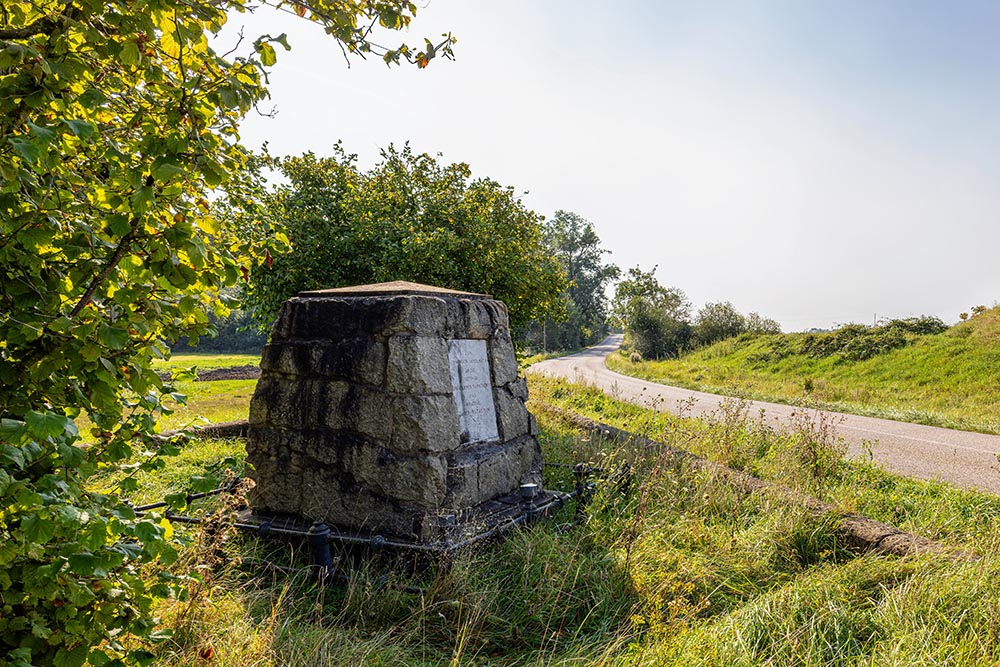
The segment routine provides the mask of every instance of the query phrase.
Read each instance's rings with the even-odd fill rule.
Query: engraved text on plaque
[[[449,349],[449,365],[454,397],[459,419],[461,443],[494,440],[499,438],[486,340],[455,339],[448,341]]]

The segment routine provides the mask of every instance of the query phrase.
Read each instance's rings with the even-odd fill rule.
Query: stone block
[[[357,482],[385,497],[425,508],[438,508],[444,500],[446,487],[447,466],[442,456],[433,454],[421,454],[413,456],[400,456],[389,448],[371,445],[354,447],[344,452],[344,464]]]
[[[489,349],[490,359],[493,375],[494,386],[502,386],[516,380],[519,371],[514,347],[508,334],[504,332],[494,336],[489,342]]]
[[[394,330],[401,319],[408,317],[408,311],[397,299],[386,297],[351,298],[315,296],[311,297],[293,297],[283,304],[271,335],[271,343],[282,343],[290,340],[307,341],[340,340],[364,337],[387,329]]]
[[[435,396],[397,396],[392,398],[391,437],[391,445],[394,450],[401,453],[412,453],[420,451],[443,452],[454,450],[460,445],[458,429],[458,416],[453,397],[449,394]]]
[[[386,386],[390,392],[412,394],[451,394],[452,386],[448,362],[448,345],[444,338],[427,336],[395,335],[388,339],[388,360],[386,374]]]
[[[465,456],[452,457],[448,464],[447,473],[447,492],[445,500],[445,507],[457,509],[469,508],[483,502],[479,492],[479,458],[473,454],[466,453]]]
[[[387,354],[385,342],[368,338],[351,338],[324,344],[309,344],[312,349],[310,371],[329,378],[376,386],[384,385]]]
[[[511,440],[528,434],[530,428],[528,412],[523,402],[512,395],[508,389],[501,387],[494,390],[494,397],[500,429],[500,435],[503,440]]]
[[[529,397],[527,382],[526,378],[522,377],[512,382],[507,384],[506,387],[510,394],[523,402],[527,401]]]
[[[446,300],[438,297],[431,296],[406,295],[394,297],[382,297],[392,301],[395,307],[390,317],[386,318],[379,329],[379,333],[385,336],[404,334],[423,336],[444,337],[449,327],[448,306]]]
[[[300,378],[293,382],[271,375],[265,375],[260,379],[251,402],[250,423],[255,424],[266,424],[271,426],[287,428],[303,428],[322,421],[322,416],[325,412],[327,403],[325,382],[317,379]]]
[[[307,373],[309,368],[309,352],[307,348],[302,348],[287,343],[277,344],[272,343],[264,346],[260,366],[262,372],[266,373],[270,372],[291,375],[298,375]]]
[[[509,493],[518,487],[523,477],[528,471],[524,464],[523,443],[505,443],[504,447],[499,448],[488,456],[484,456],[479,465],[478,488],[480,498],[484,500]]]
[[[388,442],[392,433],[392,399],[387,393],[380,389],[368,386],[335,382],[328,385],[327,396],[329,400],[326,406],[323,423],[330,429],[340,429],[352,431],[364,437],[384,443]]]
[[[489,339],[494,335],[498,327],[498,311],[490,302],[479,300],[469,300],[463,302],[466,322],[466,337],[476,339]]]

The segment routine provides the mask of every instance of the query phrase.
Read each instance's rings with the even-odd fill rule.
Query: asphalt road
[[[1000,451],[1000,436],[982,434],[839,413],[826,413],[849,446],[848,456],[867,456],[869,446],[873,458],[891,471],[918,478],[942,480],[964,487],[1000,494],[1000,467],[997,456]],[[683,404],[685,415],[699,416],[715,412],[727,397],[654,383],[616,373],[605,367],[604,358],[621,345],[621,335],[612,335],[600,344],[569,356],[539,362],[528,369],[528,373],[539,373],[589,383],[618,398],[676,414]],[[801,412],[804,408],[780,404],[754,401],[749,404],[752,416],[763,410],[767,419],[782,424],[790,423],[793,412]]]

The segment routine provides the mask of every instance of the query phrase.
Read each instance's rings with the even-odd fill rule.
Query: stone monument
[[[420,543],[439,541],[457,524],[469,523],[512,502],[522,485],[531,492],[541,488],[541,457],[535,421],[525,407],[528,386],[519,374],[504,304],[487,296],[412,283],[398,282],[300,293],[283,304],[261,361],[262,374],[251,402],[247,452],[256,486],[250,501],[255,513],[293,516],[326,523],[340,530],[365,535],[379,535]]]

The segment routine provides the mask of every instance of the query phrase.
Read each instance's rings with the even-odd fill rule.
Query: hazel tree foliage
[[[292,249],[287,253],[266,258],[253,269],[245,297],[263,327],[270,327],[283,301],[303,290],[402,280],[490,294],[508,304],[512,329],[534,318],[561,315],[561,296],[566,284],[562,268],[542,239],[541,218],[525,207],[513,190],[487,178],[473,178],[470,167],[463,163],[448,164],[427,154],[415,154],[408,145],[400,149],[390,146],[382,152],[380,161],[368,171],[358,168],[356,155],[349,154],[338,144],[326,158],[309,153],[276,161],[288,182],[270,193],[263,208],[247,211],[232,210],[230,215],[252,229],[254,216],[262,216],[286,233]]]
[[[149,660],[142,643],[128,638],[155,638],[151,602],[184,584],[174,576],[140,576],[167,565],[177,556],[168,525],[156,515],[138,516],[119,496],[135,485],[133,473],[107,489],[87,484],[93,472],[129,464],[131,473],[163,466],[162,455],[177,452],[176,443],[155,438],[156,421],[172,391],[149,367],[175,339],[208,331],[207,311],[224,316],[230,304],[218,296],[283,238],[263,230],[249,237],[213,215],[209,202],[222,191],[237,202],[249,195],[230,178],[248,159],[237,136],[238,121],[266,96],[266,71],[288,45],[284,35],[262,35],[227,54],[216,53],[209,41],[231,16],[249,7],[240,1],[94,0],[6,0],[0,4],[0,665],[124,664]],[[319,24],[346,52],[424,67],[436,55],[450,55],[451,37],[416,48],[381,49],[370,42],[371,30],[406,28],[417,9],[412,2],[357,0],[277,1],[272,6]],[[79,434],[75,419],[85,415],[93,428]]]

